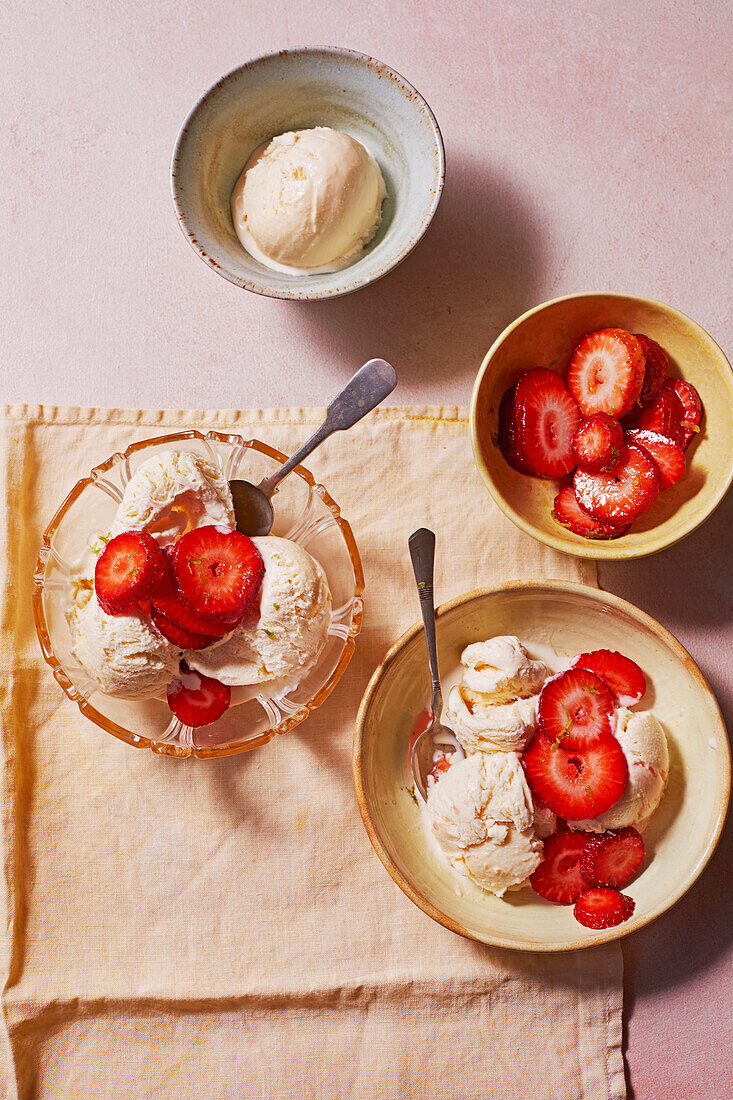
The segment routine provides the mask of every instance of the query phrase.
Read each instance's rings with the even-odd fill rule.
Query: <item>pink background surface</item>
[[[541,0],[502,4],[366,0],[319,13],[305,0],[265,4],[217,0],[196,6],[165,1],[16,2],[2,13],[3,152],[0,162],[5,254],[0,276],[4,401],[164,407],[214,407],[324,404],[363,359],[377,354],[392,359],[401,375],[394,403],[466,403],[478,364],[500,330],[519,313],[546,298],[583,289],[635,292],[666,300],[698,320],[731,355],[731,86],[726,79],[732,26],[727,2],[590,2],[572,6]],[[345,45],[372,54],[401,72],[422,91],[438,117],[447,149],[447,184],[433,227],[417,251],[390,277],[358,295],[330,303],[298,304],[261,299],[227,284],[196,259],[177,227],[169,195],[168,164],[177,129],[196,98],[222,74],[259,52],[303,44]],[[629,1068],[636,1100],[699,1095],[722,1100],[733,1095],[730,998],[733,993],[733,844],[730,827],[702,880],[673,911],[625,943]],[[681,638],[709,678],[731,727],[733,714],[730,541],[733,504],[730,496],[708,523],[679,546],[646,561],[601,568],[601,584],[647,610]]]

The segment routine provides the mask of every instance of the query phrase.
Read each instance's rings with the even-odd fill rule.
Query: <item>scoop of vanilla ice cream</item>
[[[87,587],[79,589],[68,614],[68,619],[72,640],[72,651],[88,674],[94,679],[104,693],[128,699],[143,699],[162,694],[179,668],[180,651],[165,639],[153,626],[147,615],[135,612],[111,617],[101,609],[93,591]]]
[[[573,828],[597,832],[624,827],[630,825],[641,827],[655,811],[661,799],[669,773],[669,756],[666,736],[660,723],[651,711],[633,712],[625,708],[618,708],[616,735],[627,761],[629,774],[625,790],[618,802],[605,813],[593,819],[569,822]]]
[[[146,529],[163,545],[170,544],[188,531],[211,524],[232,528],[236,526],[231,494],[227,480],[219,468],[199,454],[180,450],[164,450],[142,463],[128,482],[111,529],[112,537],[126,531]]]
[[[379,165],[363,145],[348,134],[324,126],[281,134],[254,152],[234,188],[231,200],[233,224],[241,243],[254,258],[275,270],[301,274],[338,270],[353,262],[374,235],[381,221],[381,206],[387,192]]]
[[[428,786],[427,811],[433,833],[439,845],[455,869],[471,878],[483,889],[500,896],[508,889],[524,882],[541,861],[543,846],[535,833],[533,803],[517,753],[475,753],[453,764],[437,782],[431,779]]]
[[[331,595],[323,568],[300,545],[272,535],[253,539],[263,559],[265,570],[258,604],[226,639],[204,650],[187,653],[186,660],[190,666],[231,686],[258,684],[290,676],[295,672],[302,673],[315,663],[325,643],[331,619]]]
[[[494,704],[486,701],[487,697],[460,684],[449,691],[446,709],[445,722],[453,731],[467,752],[521,751],[533,735],[537,721],[537,696],[516,700],[512,703]]]
[[[464,651],[461,658],[463,669],[463,684],[472,691],[484,696],[486,704],[503,704],[534,695],[539,691],[544,681],[551,673],[545,662],[531,659],[517,636],[498,636],[487,640],[471,644]]]

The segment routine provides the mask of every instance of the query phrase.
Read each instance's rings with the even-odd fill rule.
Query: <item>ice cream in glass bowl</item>
[[[74,486],[46,530],[36,566],[33,600],[36,626],[44,656],[62,689],[89,720],[130,744],[175,757],[215,757],[243,752],[293,728],[325,700],[341,677],[353,653],[362,618],[363,572],[353,533],[326,489],[301,466],[282,483],[275,498],[275,523],[270,536],[249,540],[236,532],[228,480],[239,478],[257,483],[275,471],[286,457],[264,443],[234,435],[188,431],[138,442],[100,464]],[[230,618],[197,602],[197,576],[211,564],[211,575],[229,567],[244,546],[245,579],[250,586]],[[137,597],[120,596],[120,585],[143,582],[150,567],[152,577]],[[193,588],[184,592],[176,579],[182,567],[188,570]],[[220,576],[219,594],[228,595]]]

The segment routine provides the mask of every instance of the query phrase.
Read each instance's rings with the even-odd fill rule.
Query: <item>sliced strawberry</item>
[[[536,475],[551,478],[560,477],[574,469],[576,462],[572,447],[573,436],[580,420],[580,412],[576,402],[560,380],[560,384],[547,382],[528,387],[523,398],[515,401],[518,449]]]
[[[231,688],[217,680],[190,669],[183,660],[180,666],[180,676],[167,687],[167,698],[169,707],[179,720],[186,725],[195,728],[211,724],[223,715],[230,705],[231,697]]]
[[[590,884],[584,879],[581,869],[581,862],[585,851],[586,841],[590,835],[582,832],[562,831],[545,839],[543,860],[532,874],[529,881],[535,892],[550,902],[563,905],[573,904]]]
[[[645,361],[644,377],[642,387],[637,400],[638,405],[644,408],[650,403],[661,387],[667,375],[669,366],[668,356],[662,347],[655,341],[643,334],[634,334],[642,349]]]
[[[581,422],[572,440],[572,446],[579,466],[589,472],[608,473],[615,468],[620,459],[623,434],[619,421],[605,413],[597,413]]]
[[[527,462],[517,448],[515,403],[516,385],[505,391],[499,406],[497,443],[507,463],[518,472],[528,474],[532,472]]]
[[[586,417],[602,411],[618,419],[632,409],[642,388],[644,373],[644,355],[639,341],[627,331],[619,329],[605,329],[590,334],[584,338],[576,348],[570,360],[565,382]]]
[[[635,908],[635,902],[628,896],[620,893],[614,889],[602,887],[588,889],[577,900],[574,907],[574,916],[579,923],[591,929],[603,929],[621,924],[630,918]]]
[[[592,671],[576,666],[547,679],[540,693],[538,705],[538,718],[540,730],[551,743],[568,750],[590,747],[596,741],[613,735],[615,730],[615,711],[611,692],[602,679]]]
[[[111,539],[98,558],[95,569],[95,590],[100,607],[109,615],[121,615],[140,605],[141,601],[150,595],[160,582],[165,570],[165,560],[162,552],[156,541],[145,531],[134,531],[123,533]]]
[[[588,539],[608,539],[617,537],[625,532],[626,528],[618,527],[604,524],[590,516],[580,507],[572,487],[568,485],[563,487],[555,498],[553,508],[553,517],[558,523],[576,534]]]
[[[686,466],[686,461],[682,447],[665,436],[645,429],[637,428],[631,428],[625,433],[627,440],[635,444],[647,454],[655,464],[659,474],[660,490],[664,490],[672,486],[683,476]]]
[[[684,418],[684,407],[675,392],[663,388],[655,396],[648,407],[643,410],[636,420],[634,426],[641,429],[652,431],[667,437],[679,445],[683,443],[685,436],[685,429],[681,426]]]
[[[185,651],[190,650],[199,650],[209,646],[219,639],[209,634],[191,633],[177,623],[169,619],[152,605],[150,611],[150,615],[155,626],[163,636],[178,648]]]
[[[683,407],[683,419],[681,423],[684,434],[681,445],[685,450],[692,439],[700,430],[699,426],[701,422],[704,410],[699,394],[692,384],[681,379],[668,379],[663,386],[664,391],[674,392]]]
[[[233,629],[238,620],[220,621],[216,622],[202,617],[197,613],[175,593],[170,568],[160,585],[151,598],[152,607],[163,617],[191,635],[208,635],[211,640],[216,640]]]
[[[530,789],[555,813],[566,820],[580,820],[594,817],[609,810],[623,794],[628,777],[628,768],[625,756],[616,738],[610,735],[599,739],[586,749],[568,750],[555,746],[541,733],[535,736],[523,755],[522,762]]]
[[[572,660],[571,667],[588,669],[601,678],[611,691],[616,706],[631,707],[642,699],[646,691],[646,680],[641,668],[633,661],[619,652],[606,649],[600,649],[579,654]]]
[[[251,539],[237,531],[210,525],[189,532],[176,542],[172,559],[174,583],[177,595],[202,617],[215,621],[240,619],[258,595],[264,573],[264,565],[258,550]]]
[[[587,838],[581,862],[581,872],[589,886],[604,886],[618,888],[627,884],[636,873],[644,860],[645,848],[642,837],[635,828],[630,826],[615,830],[611,830],[601,834],[592,834]]]
[[[538,367],[525,371],[520,377],[516,386],[516,401],[523,400],[528,392],[537,385],[548,383],[555,385],[563,390],[567,388],[563,378],[555,372],[543,367]]]
[[[630,523],[649,508],[657,497],[659,490],[659,475],[655,464],[640,448],[630,443],[623,443],[621,461],[614,471],[607,474],[591,474],[579,469],[574,474],[573,487],[580,506],[591,515],[602,522],[622,526]]]

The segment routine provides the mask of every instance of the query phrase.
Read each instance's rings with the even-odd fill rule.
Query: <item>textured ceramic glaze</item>
[[[570,908],[548,904],[528,889],[507,893],[502,900],[489,895],[457,875],[432,848],[411,789],[407,748],[413,722],[430,697],[422,625],[417,623],[390,649],[368,686],[358,715],[353,760],[356,791],[363,819],[378,856],[401,889],[431,917],[456,932],[492,945],[535,951],[556,951],[580,948],[618,938],[645,925],[674,904],[697,878],[713,851],[723,825],[730,789],[730,757],[725,729],[715,699],[695,663],[677,641],[653,619],[614,596],[571,583],[551,582],[536,585],[514,584],[472,592],[439,608],[437,637],[442,676],[446,680],[457,667],[465,645],[498,634],[515,634],[524,640],[551,645],[561,655],[570,656],[600,644],[617,649],[638,662],[647,676],[648,690],[642,706],[652,708],[665,728],[670,748],[670,775],[665,796],[645,835],[649,854],[640,874],[627,889],[637,903],[633,918],[620,927],[594,932],[579,927]]]
[[[661,550],[684,537],[701,524],[718,505],[733,480],[733,372],[721,349],[700,326],[672,307],[645,298],[611,294],[582,294],[552,300],[522,315],[503,332],[485,357],[474,387],[471,410],[472,439],[476,462],[496,503],[515,524],[539,540],[561,551],[590,558],[619,560],[647,555]],[[496,444],[499,403],[504,392],[525,369],[542,365],[564,374],[573,349],[585,334],[608,326],[646,334],[660,343],[669,354],[671,374],[685,378],[698,389],[706,411],[701,431],[686,450],[688,468],[679,483],[660,494],[652,508],[632,525],[628,533],[613,541],[587,540],[564,529],[552,519],[552,506],[558,482],[525,476],[509,467]]]
[[[243,288],[272,297],[309,300],[336,297],[363,287],[384,275],[408,255],[428,227],[439,201],[444,177],[443,145],[435,118],[420,94],[394,71],[370,57],[345,49],[310,48],[270,54],[251,61],[225,76],[199,100],[179,132],[170,169],[173,199],[182,230],[197,253],[218,273]],[[344,131],[361,141],[379,163],[387,188],[380,228],[358,261],[342,271],[296,277],[269,270],[245,252],[234,231],[230,210],[231,191],[250,155],[259,145],[282,132],[324,126]]]

